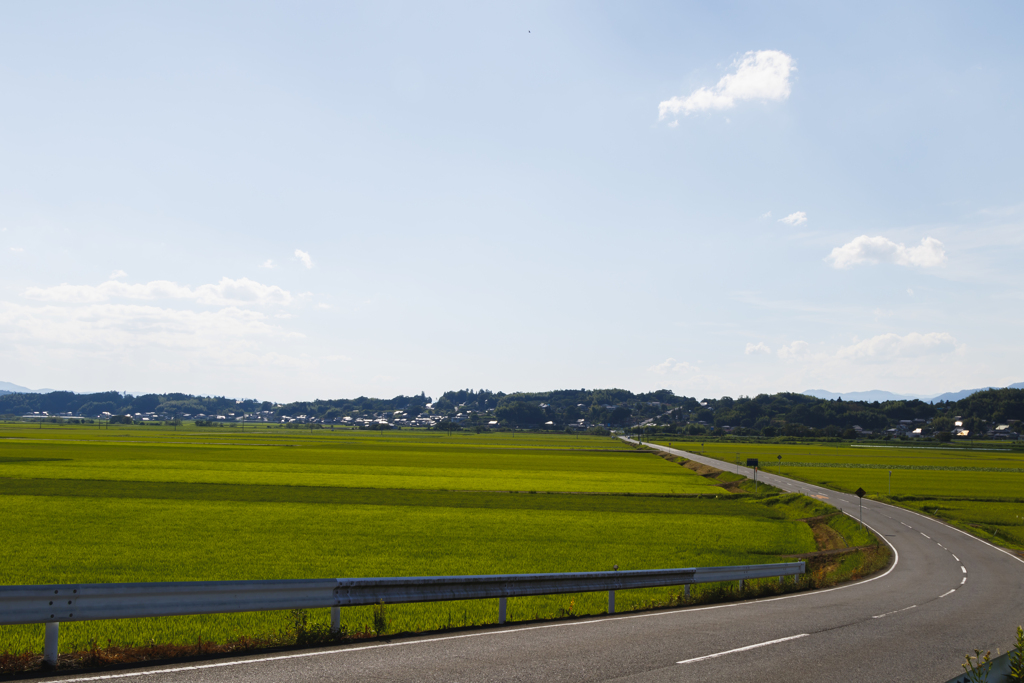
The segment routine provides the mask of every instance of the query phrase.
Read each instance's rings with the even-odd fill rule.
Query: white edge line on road
[[[690,659],[677,662],[677,664],[686,664],[698,662],[719,657],[730,654],[754,649],[783,642],[789,641],[805,637],[811,635],[807,633],[778,639],[742,647],[727,651]]]

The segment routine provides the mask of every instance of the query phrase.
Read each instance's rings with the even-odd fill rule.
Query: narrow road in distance
[[[761,683],[780,681],[945,683],[962,672],[963,654],[978,649],[1004,652],[1012,643],[1016,626],[1024,621],[1024,559],[924,515],[868,500],[863,507],[863,521],[895,549],[896,561],[888,570],[868,579],[825,590],[736,603],[488,629],[454,634],[404,638],[378,643],[324,648],[270,656],[253,656],[186,665],[142,668],[102,674],[57,676],[46,680],[79,681],[117,680],[142,677],[162,683],[366,681],[627,681],[631,682],[718,681]],[[806,493],[857,515],[857,497],[759,471],[758,479],[786,491]],[[734,466],[682,450],[651,446],[722,469]],[[751,478],[754,472],[740,466],[739,472]]]

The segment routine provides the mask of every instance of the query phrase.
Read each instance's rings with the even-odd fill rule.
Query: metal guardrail
[[[683,585],[688,596],[690,584],[735,581],[768,578],[802,575],[805,571],[805,562],[723,567],[540,574],[281,580],[0,586],[0,625],[45,623],[44,662],[56,664],[60,622],[332,607],[332,631],[340,629],[340,607],[366,605],[499,598],[499,623],[505,623],[507,598],[609,590],[609,613],[615,613],[615,590]]]

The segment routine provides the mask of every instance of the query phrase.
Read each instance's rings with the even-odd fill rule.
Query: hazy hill
[[[805,395],[827,400],[834,400],[841,397],[844,401],[882,402],[891,401],[921,400],[930,403],[937,403],[950,401],[955,402],[963,399],[975,393],[992,389],[997,389],[1002,387],[982,387],[984,388],[969,389],[952,392],[948,392],[933,396],[923,395],[903,395],[881,390],[839,393],[818,389],[803,391]],[[1024,382],[1009,385],[1005,388],[1016,389],[1024,389]]]

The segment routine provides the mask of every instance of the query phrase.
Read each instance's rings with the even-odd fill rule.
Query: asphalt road
[[[963,655],[975,648],[1005,652],[1012,642],[1016,626],[1024,621],[1024,560],[940,522],[905,510],[870,501],[863,505],[863,520],[895,549],[898,561],[887,571],[866,580],[831,589],[755,601],[491,629],[438,636],[396,639],[389,642],[318,649],[273,656],[253,656],[180,666],[151,667],[98,675],[65,675],[46,680],[78,681],[115,680],[141,677],[162,683],[365,681],[645,681],[719,681],[764,683],[778,681],[873,681],[944,682],[960,674]],[[857,497],[760,472],[759,479],[779,488],[813,495],[856,514]],[[723,462],[679,450],[664,449],[721,468]]]

